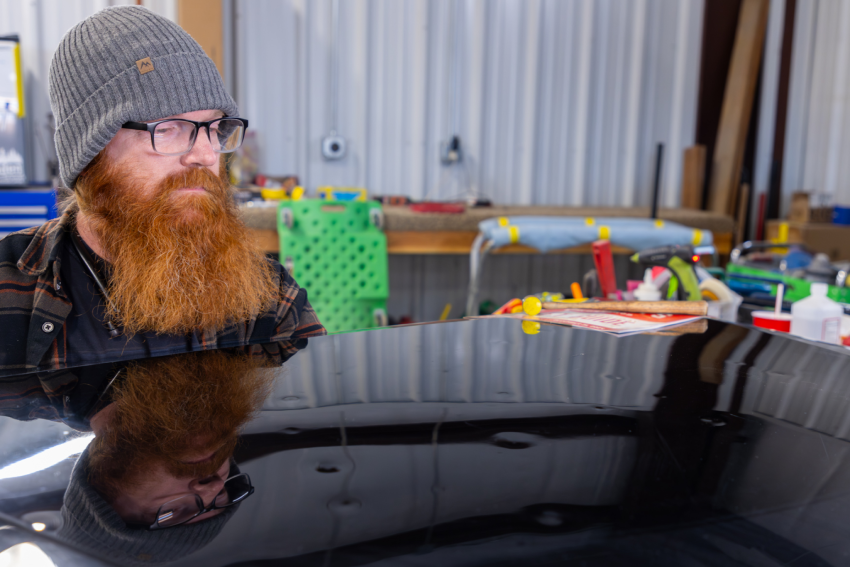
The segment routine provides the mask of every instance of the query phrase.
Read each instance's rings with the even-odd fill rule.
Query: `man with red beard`
[[[60,219],[5,237],[0,244],[0,373],[25,373],[183,352],[282,341],[289,356],[306,345],[306,338],[326,333],[307,300],[307,294],[277,262],[267,260],[239,218],[227,181],[223,158],[241,146],[246,126],[213,63],[182,28],[140,6],[124,6],[104,9],[72,28],[61,41],[50,67],[50,98],[57,125],[55,140],[63,182],[74,191],[72,202]]]

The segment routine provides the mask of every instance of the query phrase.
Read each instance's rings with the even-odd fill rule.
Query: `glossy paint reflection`
[[[388,329],[319,338],[278,371],[263,411],[245,426],[233,456],[242,471],[249,473],[257,491],[212,540],[173,565],[273,564],[278,565],[553,565],[567,562],[586,565],[850,565],[850,467],[849,357],[843,350],[713,321],[700,333],[616,337],[575,329],[545,326],[534,337],[523,333],[518,321],[492,319]],[[19,517],[43,504],[13,507],[0,500],[0,511]]]
[[[240,427],[254,415],[268,394],[271,377],[260,360],[239,351],[210,351],[183,356],[144,360],[123,368],[120,376],[110,384],[108,402],[89,419],[95,437],[76,463],[63,499],[62,524],[54,533],[61,540],[128,564],[150,564],[177,560],[208,545],[236,512],[240,502],[230,499],[226,481],[241,474],[231,459]]]

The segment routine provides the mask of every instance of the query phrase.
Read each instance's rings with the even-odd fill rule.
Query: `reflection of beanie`
[[[233,515],[240,504],[235,504],[209,519],[192,524],[151,531],[141,528],[129,528],[109,504],[90,486],[87,479],[89,459],[88,447],[81,455],[74,468],[64,498],[62,511],[63,525],[57,534],[59,538],[118,562],[134,565],[163,563],[180,559],[204,547],[214,539]],[[238,468],[232,463],[230,475],[239,474]]]
[[[64,36],[52,59],[49,74],[49,93],[51,106],[56,122],[55,142],[63,184],[72,189],[79,174],[106,145],[125,122],[153,120],[197,110],[218,109],[230,116],[239,115],[236,104],[226,91],[222,80],[214,64],[194,39],[175,23],[142,7],[122,6],[104,9],[79,23]]]

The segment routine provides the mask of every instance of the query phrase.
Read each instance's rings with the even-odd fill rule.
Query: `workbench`
[[[649,218],[649,209],[645,207],[592,207],[502,206],[471,208],[460,214],[415,213],[405,206],[384,206],[388,254],[450,254],[467,255],[478,232],[478,223],[489,218],[507,216],[555,216]],[[706,211],[686,209],[660,209],[659,218],[686,226],[712,232],[716,249],[720,255],[728,255],[732,248],[734,220],[729,216]],[[247,225],[254,233],[264,250],[271,252],[279,252],[279,240],[276,227],[276,207],[250,207],[242,206],[240,210]],[[510,245],[493,252],[499,254],[521,254],[538,253],[536,249],[520,245]],[[566,254],[590,254],[590,246],[586,245],[552,252]],[[611,247],[614,254],[626,254],[633,251],[622,247]]]

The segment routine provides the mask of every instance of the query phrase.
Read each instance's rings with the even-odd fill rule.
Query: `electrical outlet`
[[[455,135],[449,141],[441,142],[440,147],[440,157],[443,164],[448,165],[462,161],[461,141],[459,136]]]
[[[322,152],[324,157],[329,160],[334,160],[343,158],[346,151],[346,146],[345,139],[333,133],[322,140]]]

